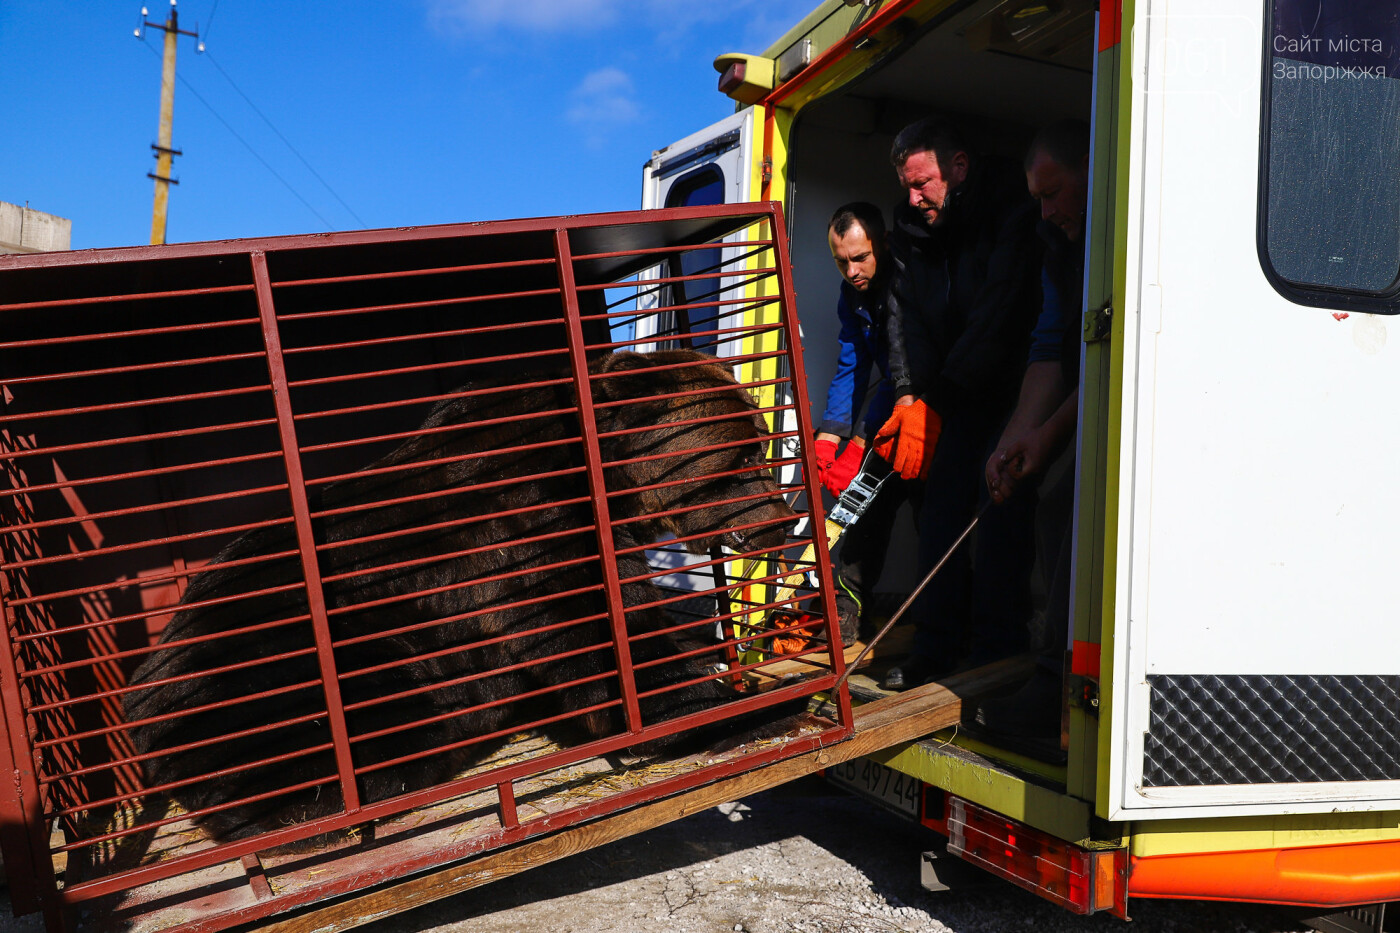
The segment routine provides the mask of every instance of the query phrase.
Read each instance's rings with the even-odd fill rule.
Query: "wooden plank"
[[[847,760],[917,739],[961,721],[963,700],[1027,678],[1034,669],[1034,656],[1025,654],[857,707],[854,716],[854,735],[847,741],[548,836],[475,858],[450,867],[258,926],[263,933],[335,933],[369,923],[644,831],[799,778]]]
[[[775,682],[784,675],[795,674],[803,675],[818,671],[829,671],[833,667],[829,653],[823,652],[795,660],[769,662],[749,675],[755,682],[766,684]],[[865,647],[865,642],[857,641],[842,651],[847,666],[851,666]],[[869,666],[872,658],[868,657],[861,664],[862,668]]]

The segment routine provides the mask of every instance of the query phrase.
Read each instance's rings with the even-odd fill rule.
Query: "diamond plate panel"
[[[1262,676],[1171,675],[1148,677],[1151,690],[1150,721],[1144,752],[1143,785],[1152,787],[1355,781],[1400,779],[1400,676]]]

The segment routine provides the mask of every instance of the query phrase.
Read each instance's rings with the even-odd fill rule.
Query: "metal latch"
[[[1083,320],[1082,335],[1084,343],[1092,343],[1107,339],[1110,335],[1111,331],[1113,312],[1111,305],[1106,305],[1101,308],[1088,310],[1084,313]]]
[[[1068,681],[1070,705],[1083,709],[1092,715],[1097,715],[1100,704],[1100,689],[1098,681],[1082,675],[1070,674]]]

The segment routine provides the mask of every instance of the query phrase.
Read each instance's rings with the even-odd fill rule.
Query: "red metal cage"
[[[0,672],[5,734],[0,761],[18,777],[0,783],[0,842],[17,912],[46,911],[51,929],[218,930],[414,873],[826,745],[849,734],[850,701],[839,696],[835,722],[802,715],[808,699],[833,687],[842,671],[824,540],[808,513],[809,418],[780,208],[770,203],[0,258],[0,604],[4,617]],[[769,640],[772,611],[800,606],[822,621],[784,655]]]

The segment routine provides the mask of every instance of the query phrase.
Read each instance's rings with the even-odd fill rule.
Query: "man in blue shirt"
[[[834,496],[839,496],[859,470],[866,454],[867,437],[889,419],[893,406],[893,387],[890,377],[887,328],[888,266],[885,225],[880,208],[865,202],[854,202],[837,209],[828,226],[828,244],[842,280],[836,311],[840,323],[838,365],[827,392],[826,407],[814,444],[820,482]],[[898,507],[914,485],[891,478],[861,518],[845,533],[837,554],[837,606],[843,643],[850,646],[857,638],[863,605],[883,569],[891,525]]]
[[[1014,695],[982,702],[977,715],[978,723],[995,731],[1028,738],[1058,739],[1061,710],[1061,675],[1068,639],[1073,493],[1075,474],[1072,445],[1077,427],[1085,230],[1089,180],[1089,127],[1081,121],[1068,120],[1043,128],[1032,144],[1024,164],[1030,193],[1041,203],[1040,235],[1046,243],[1042,272],[1042,308],[1035,327],[1017,405],[987,463],[984,477],[992,500],[999,505],[1018,499],[1039,497],[1036,519],[1041,531],[1043,566],[1051,570],[1039,660],[1034,677]],[[1070,461],[1045,484],[1047,470],[1063,454]]]

